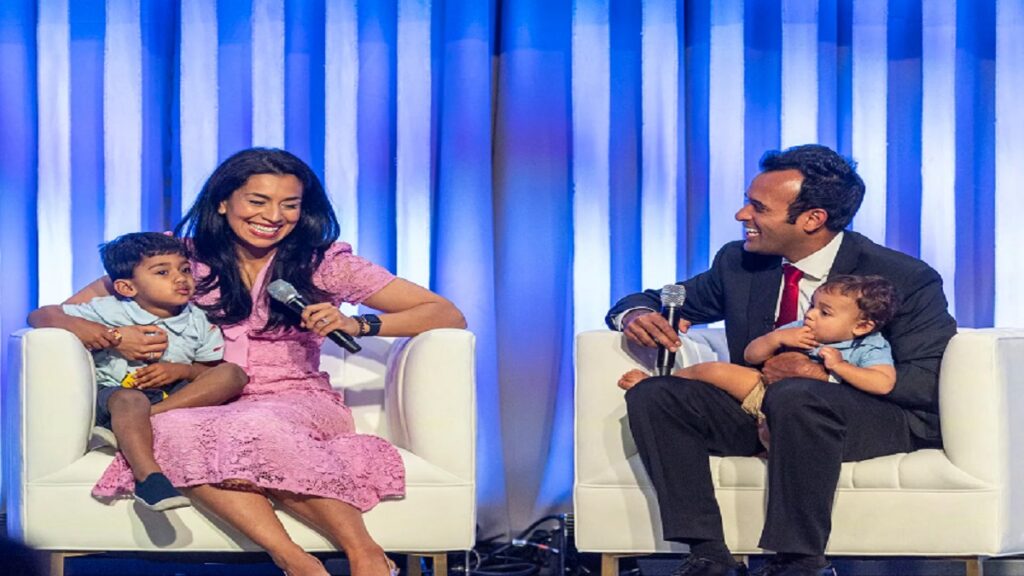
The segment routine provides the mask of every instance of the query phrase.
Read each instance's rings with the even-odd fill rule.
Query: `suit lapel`
[[[781,258],[757,258],[750,254],[745,254],[751,257],[750,269],[751,273],[750,291],[748,295],[747,338],[748,342],[772,330],[775,318],[775,310],[778,300],[782,277]]]
[[[841,244],[829,273],[829,277],[838,275],[851,274],[855,273],[856,268],[860,260],[861,252],[861,248],[860,235],[855,232],[845,231]]]

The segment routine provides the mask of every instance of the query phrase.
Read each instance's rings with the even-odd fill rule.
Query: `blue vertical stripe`
[[[890,3],[888,25],[888,92],[886,129],[888,140],[886,174],[886,245],[914,256],[920,255],[922,166],[921,143],[922,81],[922,6],[920,0],[907,0]],[[876,197],[881,191],[876,189],[873,193]]]
[[[325,68],[324,49],[325,45],[324,0],[299,0],[286,2],[285,13],[285,140],[288,149],[307,162],[322,179],[324,174],[325,118],[325,80],[323,72]]]
[[[836,102],[835,115],[836,137],[836,150],[841,154],[847,157],[853,156],[853,48],[853,0],[838,0],[836,7],[837,19],[835,27],[836,31]]]
[[[956,282],[957,300],[956,317],[961,326],[992,326],[994,309],[994,205],[995,149],[994,145],[995,101],[995,3],[962,1],[957,4],[956,117],[956,144],[958,152],[956,159],[956,251],[957,255]]]
[[[142,89],[141,227],[145,230],[156,231],[168,230],[177,222],[181,207],[171,205],[174,198],[180,202],[180,191],[174,190],[172,166],[172,152],[175,148],[171,133],[171,126],[176,124],[173,111],[175,106],[174,58],[178,24],[180,17],[176,4],[154,0],[142,0],[140,6]]]
[[[644,288],[641,279],[640,205],[641,125],[641,3],[630,0],[609,0],[609,35],[610,54],[609,71],[610,108],[609,129],[609,227],[611,252],[609,268],[610,298],[615,299]],[[679,131],[681,142],[684,133]],[[677,89],[682,94],[681,84]]]
[[[358,220],[363,223],[359,231],[360,254],[392,270],[396,270],[394,182],[395,184],[395,110],[396,6],[394,0],[384,2],[358,3],[360,57],[358,93],[358,131],[359,188]],[[374,226],[365,226],[369,222],[380,223]]]
[[[782,108],[782,74],[783,46],[781,12],[781,0],[766,0],[755,2],[746,2],[744,6],[744,21],[759,23],[745,26],[745,50],[744,83],[746,87],[744,109],[744,163],[743,176],[745,183],[749,183],[759,172],[759,160],[765,151],[779,148],[780,143]]]
[[[104,239],[103,225],[105,208],[104,187],[103,64],[104,60],[105,6],[103,0],[70,1],[69,8],[70,42],[70,133],[72,233],[71,237],[73,265],[72,286],[83,286],[103,275],[96,248]]]
[[[250,147],[252,143],[252,95],[251,24],[251,0],[238,0],[230,2],[218,2],[216,8],[218,52],[217,68],[218,90],[218,158],[222,160],[242,149]]]
[[[818,44],[817,74],[818,102],[817,112],[818,142],[834,149],[838,149],[838,122],[840,53],[838,43],[839,25],[838,0],[818,0],[817,40]]]
[[[684,32],[685,44],[681,44],[680,53],[685,55],[686,132],[686,192],[685,227],[680,229],[677,257],[677,269],[679,278],[687,278],[706,270],[709,263],[708,206],[709,184],[708,176],[709,150],[708,119],[709,101],[711,0],[696,0],[685,4]]]

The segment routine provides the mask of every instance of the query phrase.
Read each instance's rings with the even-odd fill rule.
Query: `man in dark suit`
[[[825,146],[809,145],[765,154],[736,219],[744,224],[745,239],[724,245],[709,270],[683,282],[688,292],[678,330],[724,319],[731,361],[742,364],[746,344],[784,322],[803,317],[814,289],[828,277],[843,274],[880,275],[892,281],[902,299],[898,312],[882,332],[891,345],[897,373],[895,388],[886,395],[872,395],[850,386],[827,383],[823,368],[801,352],[781,353],[762,368],[769,383],[763,406],[773,442],[768,454],[769,496],[760,546],[778,554],[757,572],[765,576],[822,576],[836,573],[823,554],[831,528],[831,506],[842,463],[941,445],[938,417],[938,370],[944,349],[957,328],[947,309],[940,276],[924,262],[878,245],[856,232],[845,231],[861,203],[865,188],[853,165]],[[648,378],[625,393],[631,431],[658,496],[665,539],[690,544],[691,554],[674,574],[690,576],[740,576],[747,573],[726,548],[710,470],[708,455],[753,455],[762,451],[755,421],[726,392],[702,382],[669,376]],[[675,329],[659,314],[659,292],[650,290],[623,298],[608,312],[607,323],[635,342],[648,347],[663,345],[674,351],[680,343]]]

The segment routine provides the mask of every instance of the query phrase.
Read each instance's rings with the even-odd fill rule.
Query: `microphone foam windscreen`
[[[664,286],[661,292],[661,303],[663,307],[678,307],[683,305],[686,295],[686,290],[684,286],[680,284],[669,284]]]
[[[279,279],[272,282],[268,285],[267,290],[271,297],[283,303],[287,303],[298,296],[296,289],[288,282],[282,279]]]

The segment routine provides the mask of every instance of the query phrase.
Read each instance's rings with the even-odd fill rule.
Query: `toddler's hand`
[[[837,349],[825,346],[827,347],[822,347],[819,353],[823,361],[825,367],[829,370],[834,370],[836,366],[844,362],[842,355]]]
[[[169,385],[187,378],[190,372],[190,366],[185,364],[160,362],[143,367],[134,372],[135,388],[142,389],[157,388]]]
[[[806,326],[800,326],[789,328],[776,330],[780,342],[784,347],[802,349],[806,350],[815,348],[821,344],[815,340],[812,330]]]
[[[618,387],[624,390],[629,390],[641,381],[649,377],[650,375],[638,369],[633,369],[622,375],[617,383]]]

